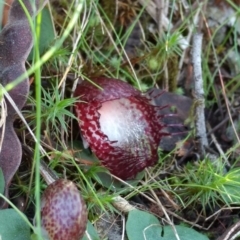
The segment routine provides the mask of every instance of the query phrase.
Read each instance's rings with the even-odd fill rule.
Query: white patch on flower
[[[149,144],[147,137],[145,135],[145,130],[148,125],[143,114],[141,110],[138,109],[137,104],[133,103],[129,99],[125,98],[104,102],[101,107],[98,111],[100,114],[100,119],[99,119],[101,130],[108,138],[111,141],[118,141],[114,145],[124,148],[129,150],[137,155],[141,152],[146,149],[146,144]]]

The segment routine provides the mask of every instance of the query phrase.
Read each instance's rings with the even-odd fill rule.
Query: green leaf
[[[0,169],[0,193],[3,194],[4,192],[5,186],[5,182],[3,173],[1,167]]]
[[[186,240],[193,239],[193,235],[194,236],[194,240],[209,240],[209,238],[202,234],[198,232],[191,228],[179,225],[178,225],[176,226],[175,227],[177,232],[181,240]],[[176,239],[175,235],[171,226],[168,226],[164,227],[164,236],[158,239],[165,240],[169,240]]]
[[[91,223],[92,222],[88,221],[87,226],[87,231],[90,236],[92,240],[100,240],[100,239],[95,229]],[[85,234],[82,240],[87,240],[90,238],[87,238],[86,234]]]
[[[126,224],[126,228],[127,234],[129,240],[171,240],[176,239],[176,238],[171,226],[166,226],[162,227],[159,221],[156,217],[149,213],[138,210],[133,210],[129,212],[128,219]],[[209,240],[206,236],[199,233],[191,228],[186,227],[178,225],[179,226],[175,226],[176,229],[179,236],[181,240],[187,240],[192,239],[193,235],[194,236],[194,240]]]
[[[6,209],[0,211],[0,239],[3,240],[29,240],[31,239],[30,232],[30,228],[29,226],[17,212],[13,209]]]
[[[126,224],[126,228],[127,234],[129,240],[154,240],[161,239],[162,227],[160,224],[159,220],[154,216],[153,215],[143,211],[137,210],[133,210],[129,212],[128,219]]]

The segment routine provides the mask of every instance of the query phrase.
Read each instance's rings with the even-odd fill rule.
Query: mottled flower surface
[[[79,124],[82,135],[84,139],[101,162],[111,173],[124,180],[134,178],[138,172],[142,171],[146,167],[154,165],[158,159],[157,149],[162,136],[167,134],[164,131],[164,125],[161,121],[162,116],[159,113],[159,107],[154,105],[152,99],[146,96],[129,84],[117,79],[100,77],[92,79],[95,85],[88,81],[84,81],[79,84],[75,92],[75,96],[79,97],[79,101],[75,106],[76,113],[79,119]]]

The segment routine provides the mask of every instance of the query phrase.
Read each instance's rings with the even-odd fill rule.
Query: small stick
[[[224,233],[224,234],[217,238],[217,240],[233,240],[240,236],[240,221],[237,222],[228,228]]]
[[[211,134],[210,135],[212,140],[218,151],[220,155],[224,160],[224,164],[225,163],[227,167],[231,167],[231,165],[226,156],[226,155],[222,149],[220,144],[218,142],[213,132],[210,130],[212,130],[210,125],[211,124],[207,123],[207,127],[209,131],[211,131]]]
[[[193,67],[194,83],[194,88],[195,94],[194,92],[195,110],[195,117],[196,135],[199,139],[199,143],[200,151],[201,155],[205,155],[205,146],[208,146],[208,141],[206,132],[205,119],[204,109],[205,109],[204,95],[203,82],[202,76],[201,61],[202,41],[202,37],[203,37],[201,33],[195,33],[193,37],[193,41],[192,60]]]

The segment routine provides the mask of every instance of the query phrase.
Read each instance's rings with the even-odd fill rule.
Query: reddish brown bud
[[[87,221],[87,212],[85,203],[79,193],[79,191],[72,181],[60,179],[54,182],[47,187],[42,196],[41,203],[41,220],[43,232],[47,235],[50,240],[79,240],[83,236],[86,229]]]

